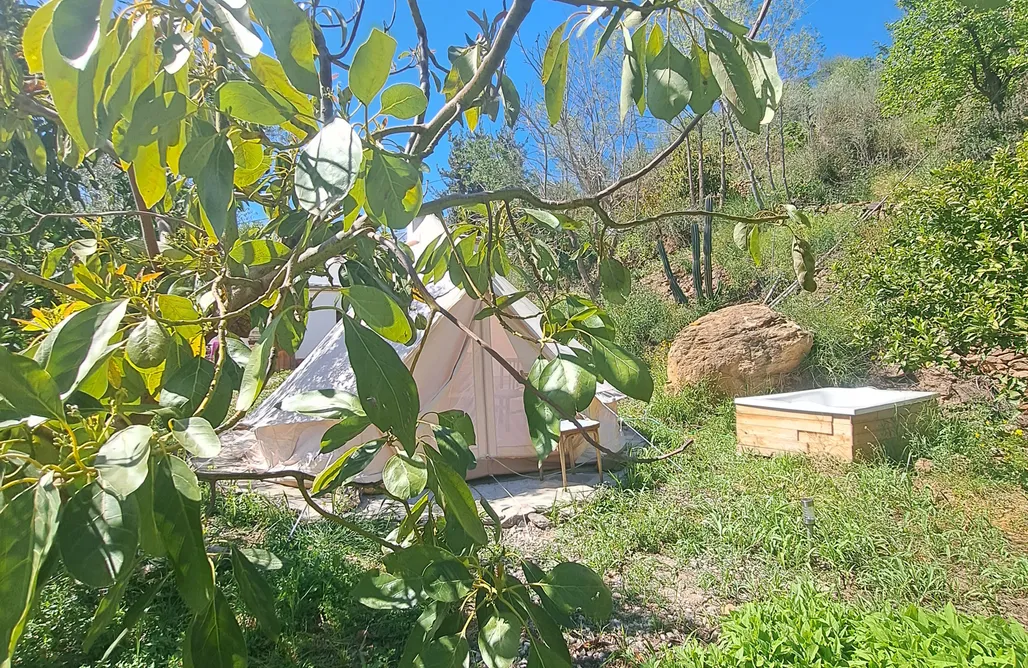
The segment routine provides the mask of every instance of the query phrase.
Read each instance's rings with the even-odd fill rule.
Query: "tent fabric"
[[[422,330],[411,345],[391,344],[412,373],[417,384],[422,413],[458,409],[467,412],[476,427],[476,443],[472,448],[479,464],[468,473],[468,477],[537,471],[538,461],[530,439],[523,402],[523,388],[501,365],[454,324],[437,314],[426,335]],[[241,425],[252,430],[266,468],[298,468],[315,474],[344,452],[345,447],[324,455],[319,452],[321,437],[335,422],[280,410],[281,400],[304,391],[335,389],[355,393],[356,383],[344,342],[343,324],[339,322],[277,389]],[[427,287],[441,305],[522,373],[526,373],[540,354],[539,347],[507,331],[495,316],[475,320],[483,305],[445,278]],[[623,447],[622,428],[616,407],[624,395],[605,383],[599,383],[595,400],[580,416],[599,422],[599,443],[615,452]],[[523,298],[506,308],[513,317],[507,323],[533,338],[541,335],[541,315],[533,303]],[[418,255],[432,236],[442,232],[441,222],[427,218],[408,228],[408,243]],[[357,481],[368,482],[380,479],[383,466],[392,453],[382,450]],[[517,290],[503,277],[494,278],[494,291],[497,295],[512,294]],[[354,445],[382,436],[373,425],[350,442]],[[550,359],[560,351],[552,344],[541,352]],[[428,306],[415,301],[413,308],[428,316]],[[428,436],[431,429],[422,425],[419,436]]]

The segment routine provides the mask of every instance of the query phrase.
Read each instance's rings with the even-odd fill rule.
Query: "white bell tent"
[[[407,366],[414,367],[413,375],[418,388],[422,413],[455,409],[463,410],[473,419],[477,443],[472,449],[479,463],[468,472],[468,478],[536,471],[539,464],[530,437],[523,401],[524,388],[485,351],[456,326],[437,314],[422,348],[422,331],[411,345],[391,344]],[[266,468],[297,468],[316,474],[347,449],[341,448],[329,454],[319,453],[322,436],[335,422],[281,410],[281,400],[306,391],[332,389],[355,392],[355,377],[345,348],[343,322],[339,322],[292,373],[242,424],[254,433]],[[484,305],[444,278],[428,287],[438,302],[524,374],[539,356],[539,347],[505,330],[495,315],[478,320],[474,319]],[[579,420],[608,450],[619,451],[624,445],[617,403],[625,396],[606,383],[598,383],[595,398]],[[406,240],[416,256],[442,232],[442,222],[433,216],[416,220],[407,230]],[[521,327],[531,338],[540,336],[538,309],[526,298],[509,305],[508,326]],[[391,453],[383,450],[357,481],[370,482],[381,479],[381,470]],[[593,458],[594,454],[579,434],[571,450],[571,457]],[[494,278],[494,292],[498,295],[517,292],[503,277]],[[373,425],[351,441],[354,446],[382,435]],[[552,344],[543,350],[543,355],[551,359],[558,351]],[[427,314],[427,307],[414,302]],[[575,429],[566,422],[561,427]]]

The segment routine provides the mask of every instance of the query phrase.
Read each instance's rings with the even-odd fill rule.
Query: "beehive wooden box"
[[[907,427],[920,411],[935,401],[936,394],[926,392],[903,392],[870,388],[822,388],[824,389],[759,397],[744,397],[736,400],[737,438],[739,451],[763,455],[798,454],[826,456],[849,462],[869,459],[881,452],[894,457],[900,454]]]

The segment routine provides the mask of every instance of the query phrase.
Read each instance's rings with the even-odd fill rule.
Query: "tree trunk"
[[[758,181],[752,164],[740,143],[738,136],[730,115],[726,113],[728,124],[736,149],[746,171],[750,182],[752,195],[756,204],[759,209],[764,209],[764,203],[761,195]]]

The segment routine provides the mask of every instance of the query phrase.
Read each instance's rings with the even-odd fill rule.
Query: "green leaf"
[[[228,136],[232,147],[235,164],[233,179],[234,185],[239,188],[247,188],[255,183],[268,172],[272,162],[271,155],[267,152],[260,140],[245,139],[242,134],[233,132]]]
[[[51,0],[34,11],[25,26],[22,37],[22,51],[29,72],[33,74],[40,74],[43,70],[43,41],[45,33],[50,27],[55,8],[60,0]]]
[[[426,595],[437,601],[454,603],[460,601],[471,591],[472,579],[470,572],[460,561],[451,558],[432,561],[425,570],[422,578]]]
[[[375,150],[371,161],[366,179],[366,211],[377,222],[392,229],[401,229],[407,227],[417,215],[422,203],[422,176],[420,161],[404,155]]]
[[[624,304],[631,290],[631,273],[618,259],[610,257],[601,261],[599,267],[602,294],[607,301],[613,304]]]
[[[695,115],[700,115],[709,112],[721,94],[721,89],[714,74],[711,64],[709,54],[700,47],[698,43],[693,42],[692,46],[691,61],[692,72],[690,81],[692,89],[689,105]]]
[[[153,435],[152,429],[144,425],[131,425],[113,434],[100,448],[93,464],[98,470],[100,483],[105,488],[121,498],[126,498],[142,485],[147,476],[150,451],[150,440]]]
[[[647,65],[646,97],[648,106],[654,117],[667,121],[671,121],[683,112],[688,104],[692,93],[689,77],[692,69],[689,60],[668,40],[661,50]]]
[[[282,400],[279,406],[281,410],[290,411],[325,419],[339,419],[344,420],[354,416],[367,417],[356,395],[340,390],[326,389],[310,391],[290,396]]]
[[[606,621],[612,611],[612,599],[610,591],[599,576],[586,566],[576,563],[564,562],[554,567],[539,584],[540,589],[548,595],[550,599],[566,612],[571,613],[578,609],[589,618],[598,622]]]
[[[550,64],[550,68],[546,69],[544,60],[543,80],[545,105],[547,112],[547,116],[551,126],[555,126],[560,119],[563,110],[567,76],[569,49],[569,40],[563,40],[557,47]],[[545,56],[549,56],[553,41],[552,37]],[[562,26],[553,35],[559,37],[562,32]]]
[[[387,81],[397,44],[395,39],[377,28],[375,28],[364,43],[357,50],[350,65],[348,85],[355,97],[368,106]]]
[[[93,86],[93,64],[87,66],[86,70],[81,72],[68,64],[61,55],[55,43],[52,26],[44,34],[42,45],[42,70],[54,105],[70,137],[83,152],[91,150],[96,140],[97,124],[95,109],[98,96]]]
[[[47,157],[46,150],[39,136],[31,124],[21,125],[17,128],[17,136],[22,144],[30,163],[39,175],[46,177],[47,165]]]
[[[81,71],[85,69],[88,62],[99,46],[101,35],[107,24],[108,16],[100,13],[109,14],[111,3],[100,0],[62,0],[53,11],[51,27],[57,48],[62,57],[74,68]]]
[[[514,128],[517,120],[520,114],[521,104],[520,97],[516,85],[505,73],[501,79],[500,92],[504,110],[505,121],[510,128]]]
[[[199,417],[191,417],[184,419],[174,419],[170,421],[171,432],[175,440],[188,452],[196,457],[205,458],[215,457],[221,450],[221,443],[211,424],[206,419]]]
[[[214,234],[219,239],[223,237],[231,223],[230,216],[233,206],[233,191],[234,159],[230,145],[225,135],[217,132],[209,123],[194,118],[192,125],[192,134],[180,157],[180,170],[183,175],[192,178],[196,187],[201,206],[209,221]]]
[[[20,415],[27,416],[35,415],[50,419],[65,421],[64,406],[58,389],[51,376],[31,358],[9,352],[5,347],[0,347],[0,394]]]
[[[297,157],[294,179],[295,195],[301,206],[315,215],[319,215],[340,204],[353,187],[359,175],[363,158],[363,145],[358,135],[346,120],[337,118],[323,128],[304,148]]]
[[[747,62],[741,55],[738,38],[734,42],[720,32],[712,30],[705,30],[712,71],[725,99],[742,126],[752,132],[758,132],[765,113],[765,106],[757,95]]]
[[[554,407],[547,403],[540,397],[526,387],[522,396],[528,424],[530,438],[540,461],[546,458],[557,446],[560,435],[560,425],[561,417]],[[527,379],[530,385],[538,389],[544,384],[543,379],[548,363],[544,358],[540,357],[532,366]]]
[[[69,245],[64,245],[53,248],[45,254],[40,270],[40,275],[46,278],[51,278],[55,273],[60,262],[64,257],[69,249]]]
[[[74,578],[85,585],[96,588],[112,586],[121,576],[124,568],[133,565],[138,541],[138,518],[135,502],[122,500],[104,489],[95,481],[82,488],[69,500],[62,513],[57,535],[57,540],[65,566]]]
[[[463,478],[459,475],[432,448],[426,448],[425,452],[428,458],[429,468],[429,488],[432,489],[443,508],[448,521],[454,521],[465,531],[470,538],[478,544],[483,545],[489,541],[469,487]]]
[[[626,10],[625,6],[617,8],[605,27],[595,47],[593,56],[594,60],[602,51],[621,22],[622,17]]]
[[[304,118],[312,118],[315,112],[313,104],[308,96],[294,87],[280,62],[264,54],[260,54],[250,60],[251,68],[257,78],[267,89],[280,95],[287,100]],[[320,88],[319,84],[311,94],[318,96]]]
[[[439,425],[446,428],[459,433],[463,438],[464,442],[469,446],[474,446],[477,444],[474,425],[471,418],[465,411],[453,409],[437,413],[437,420]]]
[[[283,318],[283,314],[279,314],[265,327],[253,348],[243,374],[235,405],[236,411],[244,411],[249,409],[254,403],[263,389],[270,371],[275,347],[276,332]]]
[[[778,72],[776,57],[768,43],[744,38],[738,38],[737,43],[753,84],[761,116],[760,125],[770,123],[779,105],[783,90],[783,82]]]
[[[613,342],[592,335],[592,348],[593,362],[597,371],[603,378],[617,389],[631,397],[643,401],[649,401],[653,391],[653,382],[647,365],[637,357]]]
[[[317,73],[314,65],[316,53],[313,37],[306,12],[291,0],[249,0],[249,4],[257,20],[265,29],[271,41],[282,68],[292,85],[305,93],[316,96],[320,94],[320,86]]]
[[[441,425],[433,425],[432,429],[438,450],[449,466],[462,477],[466,476],[468,469],[475,467],[476,459],[462,433]]]
[[[809,292],[813,292],[817,290],[817,285],[815,277],[816,269],[816,263],[809,242],[798,237],[793,237],[792,251],[793,263],[797,281],[803,289]]]
[[[708,14],[721,29],[729,33],[740,37],[746,35],[748,31],[747,27],[731,19],[720,10],[714,3],[709,0],[700,0],[700,3]]]
[[[175,321],[193,321],[201,317],[190,300],[186,297],[169,294],[157,294],[157,304],[162,315],[165,319]],[[200,324],[174,325],[174,331],[181,335],[186,341],[190,341],[202,333]]]
[[[237,547],[238,550],[248,561],[259,569],[269,571],[280,570],[283,566],[282,561],[273,553],[267,550],[261,548],[247,547]]]
[[[188,607],[195,613],[202,614],[209,606],[215,594],[213,566],[206,554],[200,511],[201,493],[194,473],[184,461],[174,456],[164,456],[157,460],[154,484],[154,519],[166,549],[180,594]]]
[[[379,571],[367,571],[361,578],[352,591],[353,597],[367,607],[379,610],[399,610],[415,608],[417,604],[417,591],[410,587],[402,577]]]
[[[24,631],[39,584],[40,571],[53,543],[58,527],[58,513],[61,502],[60,496],[52,481],[52,474],[46,474],[38,483],[26,489],[0,507],[0,619],[0,665],[9,666],[17,643]]]
[[[535,634],[531,636],[531,653],[529,661],[530,665],[540,668],[571,668],[571,658],[564,636],[556,619],[566,617],[546,594],[537,590],[535,591],[544,607],[528,602],[527,611],[535,627]],[[545,578],[545,574],[540,571],[534,582],[540,582]],[[552,614],[556,612],[557,618]]]
[[[167,555],[154,518],[154,480],[157,472],[151,467],[145,480],[132,495],[136,503],[138,514],[139,538],[139,546],[144,553],[153,557],[163,557]]]
[[[196,112],[196,105],[182,93],[175,91],[157,95],[149,95],[145,93],[137,98],[132,110],[131,120],[123,134],[114,136],[114,146],[119,156],[126,161],[136,161],[141,147],[146,147],[166,137],[169,127],[174,129],[177,138],[180,122]],[[163,165],[159,171],[163,178]],[[152,92],[153,88],[148,88],[147,92]]]
[[[426,461],[423,455],[417,453],[413,458],[398,454],[388,460],[383,470],[383,482],[386,489],[393,496],[404,500],[416,497],[424,491],[428,478]]]
[[[320,453],[330,453],[345,446],[366,430],[371,423],[370,419],[362,412],[353,412],[341,416],[336,424],[332,426],[323,434],[320,444]]]
[[[645,108],[645,68],[646,26],[642,25],[634,33],[630,33],[624,28],[625,50],[622,63],[622,73],[620,95],[620,117],[623,121],[630,110],[634,105],[642,113]]]
[[[231,556],[234,577],[238,587],[239,595],[248,609],[254,616],[266,634],[273,640],[277,637],[281,630],[281,624],[275,612],[275,593],[258,567],[254,564],[237,548],[233,545]]]
[[[427,110],[428,100],[424,93],[418,86],[407,83],[399,83],[386,88],[381,94],[381,109],[379,113],[389,115],[399,119],[413,119]]]
[[[395,350],[378,335],[344,314],[345,343],[356,378],[357,395],[361,405],[374,425],[384,432],[392,432],[407,451],[412,451],[416,442],[416,426],[420,402],[417,387],[410,372],[400,359]]]
[[[356,284],[343,291],[354,308],[355,315],[369,327],[388,340],[404,344],[410,343],[413,337],[413,331],[408,316],[388,293],[372,286]]]
[[[193,666],[205,668],[245,668],[247,664],[247,652],[246,643],[233,611],[221,590],[215,590],[212,598],[204,610],[194,618],[186,637]]]
[[[166,367],[164,385],[161,391],[159,402],[162,407],[173,409],[174,413],[181,417],[188,417],[192,415],[212,385],[214,376],[214,364],[203,358],[191,357],[180,361],[178,365],[169,373]]]
[[[240,120],[261,125],[274,126],[287,122],[293,117],[295,112],[287,100],[280,95],[253,83],[242,81],[230,81],[219,86],[215,93],[216,106],[219,110]]]
[[[41,344],[35,355],[36,359],[51,376],[59,389],[65,394],[72,392],[104,363],[114,350],[109,344],[119,328],[128,306],[127,299],[96,304],[74,313],[51,331]]]
[[[166,360],[170,347],[171,337],[159,322],[151,318],[147,317],[144,321],[138,324],[129,335],[126,348],[126,356],[133,365],[140,369],[153,369],[159,367]]]
[[[478,608],[478,623],[479,627],[478,644],[485,664],[490,668],[509,668],[518,657],[521,646],[522,622],[512,610],[499,610],[492,603]]]
[[[110,59],[115,62],[109,77],[110,81],[103,94],[104,114],[98,114],[98,118],[103,121],[100,134],[105,137],[110,135],[113,128],[123,118],[130,123],[136,102],[153,83],[159,67],[159,63],[154,47],[156,35],[154,25],[150,22],[133,23],[128,44],[123,47],[114,34],[107,38],[108,42],[101,51],[101,57],[110,48]],[[97,70],[98,77],[103,78],[105,73]],[[95,90],[98,98],[101,89]],[[150,95],[155,91],[151,88]]]
[[[238,240],[229,253],[229,257],[235,261],[245,266],[260,266],[287,257],[291,251],[289,247],[280,242],[269,239],[256,239],[252,240]]]
[[[462,635],[452,635],[435,639],[426,646],[420,657],[424,668],[467,668],[469,664],[469,647],[467,639]]]
[[[367,467],[386,443],[386,439],[377,439],[351,448],[325,468],[316,478],[312,484],[311,493],[315,495],[324,494],[348,483]]]

